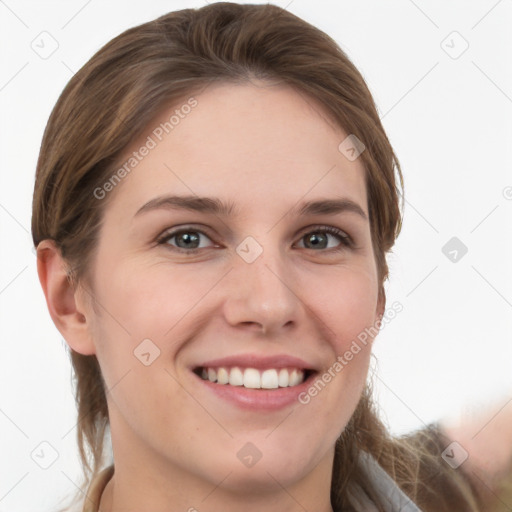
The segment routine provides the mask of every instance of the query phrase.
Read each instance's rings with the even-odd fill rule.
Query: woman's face
[[[116,467],[141,468],[156,479],[172,473],[217,484],[225,478],[223,489],[259,488],[279,482],[285,488],[315,471],[330,475],[334,444],[353,413],[365,383],[372,343],[353,343],[365,329],[374,326],[384,307],[378,300],[377,271],[372,249],[363,164],[360,158],[349,158],[338,148],[348,135],[327,121],[318,105],[286,86],[217,84],[163,113],[134,144],[114,170],[121,182],[103,188],[112,200],[106,209],[93,269],[92,291],[98,315],[88,308],[92,352],[96,353],[105,379]],[[212,378],[232,379],[233,384],[205,381],[199,374],[208,366]],[[315,371],[303,384],[294,369]],[[255,389],[263,381],[270,389]],[[126,162],[125,173],[116,171]]]

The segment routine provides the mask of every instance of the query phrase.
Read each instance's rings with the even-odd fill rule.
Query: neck
[[[124,439],[127,443],[118,443],[112,438],[115,463],[115,473],[104,489],[100,502],[99,512],[138,512],[145,510],[160,512],[171,510],[180,510],[190,512],[225,512],[225,510],[244,510],[244,512],[304,512],[304,510],[314,510],[318,512],[333,512],[330,500],[330,490],[334,449],[328,451],[313,467],[298,478],[291,478],[285,474],[273,472],[273,468],[259,468],[260,472],[256,474],[256,466],[242,471],[238,468],[225,474],[205,474],[191,473],[183,467],[177,467],[148,448],[142,449],[133,437]]]
[[[133,512],[143,510],[161,511],[174,510],[181,510],[189,512],[223,512],[227,510],[243,510],[249,512],[254,512],[263,510],[271,512],[304,512],[304,510],[314,510],[318,512],[334,512],[327,496],[305,495],[300,493],[292,494],[295,490],[285,489],[264,495],[229,495],[225,492],[219,492],[218,488],[210,488],[210,493],[205,494],[203,498],[184,499],[180,493],[164,503],[158,500],[156,496],[137,486],[137,497],[127,490],[118,481],[118,477],[113,477],[107,484],[100,500],[99,512]],[[157,501],[161,505],[156,505]]]

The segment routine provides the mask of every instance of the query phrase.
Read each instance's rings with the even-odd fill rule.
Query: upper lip
[[[192,369],[203,368],[232,367],[236,366],[246,368],[266,369],[271,368],[294,368],[306,370],[315,370],[314,366],[299,358],[285,354],[281,354],[270,356],[259,355],[254,353],[252,354],[246,354],[234,355],[207,361],[192,367]]]

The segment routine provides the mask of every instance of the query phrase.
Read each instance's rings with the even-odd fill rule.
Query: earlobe
[[[59,249],[53,240],[47,239],[39,243],[37,249],[37,269],[40,282],[43,290],[50,315],[55,325],[70,347],[75,351],[85,355],[95,354],[95,348],[90,330],[90,323],[87,319],[87,315],[82,304],[77,303],[78,290],[75,291],[68,277],[68,269]]]
[[[383,286],[381,286],[379,290],[379,292],[376,313],[376,318],[378,319],[379,323],[379,328],[382,321],[385,312],[386,300],[386,296],[385,291]]]

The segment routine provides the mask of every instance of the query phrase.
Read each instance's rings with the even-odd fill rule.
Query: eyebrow
[[[238,210],[235,204],[231,202],[226,203],[217,198],[210,197],[188,196],[159,196],[144,204],[135,214],[135,217],[145,212],[161,209],[182,209],[224,216],[236,215]],[[300,216],[313,215],[329,215],[346,212],[353,213],[367,220],[367,216],[361,206],[352,200],[347,198],[341,198],[339,199],[330,199],[302,202],[295,205],[290,212]]]

